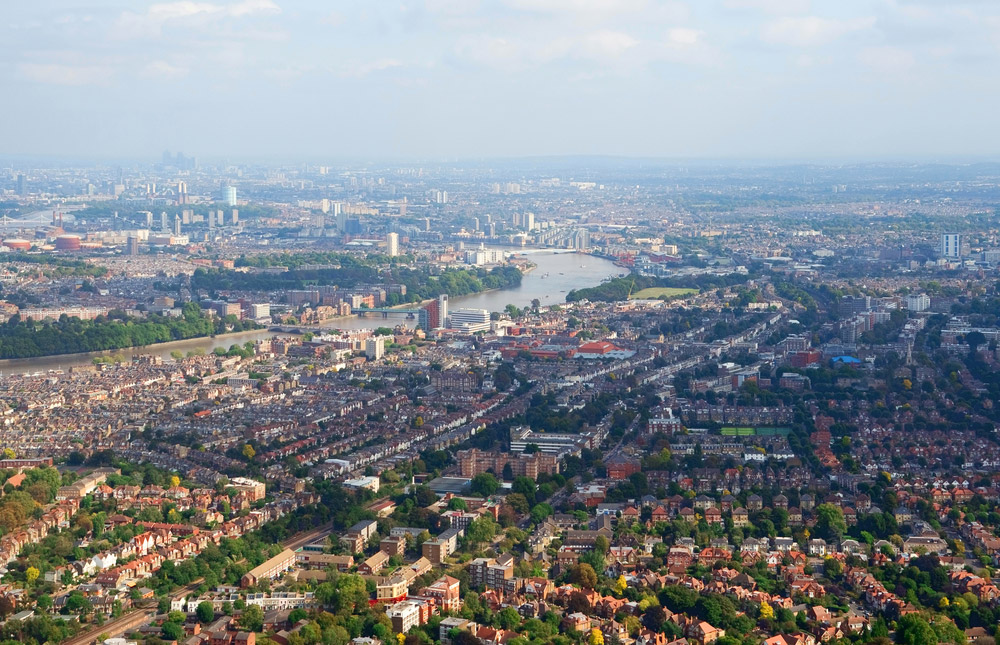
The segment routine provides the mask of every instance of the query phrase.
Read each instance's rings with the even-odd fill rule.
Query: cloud
[[[673,28],[668,31],[668,39],[669,43],[679,46],[688,46],[697,44],[705,32],[694,29],[686,28]]]
[[[598,20],[613,15],[619,15],[627,13],[633,13],[646,8],[649,4],[647,0],[506,0],[506,5],[511,8],[522,11],[534,13],[545,13],[586,18]]]
[[[885,46],[868,47],[861,50],[858,54],[858,59],[861,63],[877,72],[890,75],[903,73],[908,71],[915,65],[915,58],[912,53],[899,47]]]
[[[343,68],[341,72],[341,77],[362,78],[371,74],[397,68],[403,67],[404,63],[398,59],[390,58],[383,58]]]
[[[639,42],[626,33],[607,30],[603,30],[584,36],[581,45],[582,52],[588,56],[598,58],[614,58],[620,56],[630,49],[634,48]]]
[[[163,27],[171,24],[198,25],[205,25],[229,18],[242,18],[259,14],[276,14],[281,12],[280,7],[271,0],[243,0],[233,3],[219,4],[189,0],[153,4],[142,14],[126,11],[119,18],[116,23],[117,33],[125,37],[140,37],[159,34]]]
[[[773,15],[786,16],[799,14],[807,12],[810,8],[810,4],[809,0],[725,0],[723,4],[725,8],[734,9],[750,9]]]
[[[176,66],[161,60],[156,60],[149,63],[141,70],[140,75],[147,78],[172,79],[182,78],[188,74],[190,69],[186,67]]]
[[[106,85],[110,82],[113,71],[109,68],[97,65],[74,65],[54,63],[20,63],[17,70],[24,78],[37,83],[56,85],[71,86]]]
[[[826,45],[846,35],[871,29],[875,23],[875,17],[863,17],[847,20],[828,19],[816,16],[805,16],[801,17],[782,17],[768,23],[763,27],[762,38],[766,43],[799,47],[812,47]]]

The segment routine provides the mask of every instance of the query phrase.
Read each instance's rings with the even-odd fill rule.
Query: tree
[[[35,566],[31,566],[26,569],[25,574],[27,583],[30,584],[34,583],[38,578],[40,574],[39,570]]]
[[[591,629],[589,640],[589,645],[604,645],[604,638],[603,634],[600,629],[595,627]]]
[[[499,612],[497,615],[497,620],[500,627],[506,630],[513,630],[521,624],[521,617],[517,610],[511,607],[507,607]]]
[[[591,605],[586,595],[579,591],[575,591],[570,594],[570,598],[567,602],[567,610],[571,613],[578,612],[588,614],[591,610]]]
[[[485,497],[495,494],[500,488],[500,483],[493,474],[488,472],[479,474],[472,478],[471,483],[471,491],[476,494]]]
[[[530,509],[528,502],[524,495],[519,493],[511,493],[505,497],[505,501],[517,514],[527,514]]]
[[[161,632],[166,641],[175,641],[180,642],[184,637],[184,630],[181,624],[167,620],[161,627]]]
[[[844,519],[843,512],[839,507],[832,504],[825,503],[817,506],[816,511],[817,520],[814,531],[815,534],[824,539],[839,540],[847,530],[846,522]]]
[[[0,598],[0,618],[4,618],[9,615],[15,612],[16,606],[14,599],[10,596],[5,595]]]
[[[170,479],[170,486],[172,487],[176,487],[180,486],[180,479],[177,475],[173,475]]]
[[[597,581],[597,573],[591,565],[585,563],[581,563],[573,566],[570,570],[570,580],[574,583],[588,589],[592,589],[596,587]]]
[[[243,612],[239,619],[239,623],[242,628],[247,631],[258,632],[263,629],[263,622],[264,616],[262,608],[257,605],[249,605]]]
[[[908,614],[899,619],[897,623],[896,636],[896,641],[904,645],[936,645],[939,641],[936,633],[929,623],[922,617],[917,614]]]
[[[536,486],[534,481],[527,477],[519,476],[514,479],[512,485],[511,492],[522,494],[531,506],[535,505]]]
[[[466,529],[465,536],[467,541],[475,547],[480,544],[492,542],[496,535],[498,526],[491,517],[485,516],[481,516],[470,523]]]
[[[248,444],[245,444],[242,450],[242,454],[249,460],[253,460],[253,459],[256,454],[256,452],[252,445]]]
[[[772,607],[765,601],[763,601],[760,606],[760,618],[764,620],[773,620],[775,616],[775,613]]]
[[[202,624],[206,624],[212,622],[215,616],[214,611],[214,607],[212,603],[208,601],[204,601],[199,603],[196,609],[196,615],[198,619]]]
[[[832,580],[838,578],[843,572],[843,566],[841,562],[834,558],[830,557],[825,559],[824,564],[824,573],[827,578]]]
[[[628,586],[627,581],[624,575],[620,575],[615,584],[616,590],[620,595],[624,593]]]
[[[966,335],[965,339],[969,347],[969,353],[973,356],[975,355],[978,347],[986,342],[986,338],[984,334],[978,331],[973,331]]]

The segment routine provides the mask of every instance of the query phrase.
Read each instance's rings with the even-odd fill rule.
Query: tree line
[[[28,358],[64,354],[120,349],[258,328],[253,321],[240,321],[234,316],[210,319],[196,303],[185,303],[181,317],[176,318],[152,314],[145,319],[134,318],[116,310],[92,320],[83,320],[63,314],[57,321],[21,320],[19,315],[15,315],[4,325],[0,325],[0,359]]]

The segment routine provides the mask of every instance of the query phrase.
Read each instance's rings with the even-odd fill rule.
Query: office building
[[[387,254],[391,257],[395,257],[399,255],[399,234],[391,231],[387,236]]]
[[[228,206],[232,207],[237,205],[237,192],[235,186],[228,185],[224,187],[223,196],[223,200]]]
[[[370,360],[377,360],[383,357],[385,353],[385,336],[375,336],[365,340],[365,355]]]
[[[959,259],[961,256],[961,235],[953,233],[949,234],[946,233],[941,235],[941,256],[946,259]]]
[[[18,174],[17,179],[17,194],[23,196],[27,194],[26,179],[24,174]]]
[[[270,303],[256,303],[250,305],[251,315],[253,319],[269,318],[271,314],[270,311]]]
[[[490,311],[483,309],[456,309],[450,316],[449,328],[455,329],[471,333],[475,333],[481,331],[486,331],[490,329]]]
[[[138,237],[134,236],[128,236],[126,246],[126,251],[127,255],[133,256],[137,256],[139,253],[139,241]]]

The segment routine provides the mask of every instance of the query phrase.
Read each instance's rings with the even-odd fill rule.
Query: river
[[[508,289],[496,290],[464,296],[450,298],[449,309],[483,309],[493,312],[503,311],[509,303],[521,308],[530,306],[533,299],[538,299],[542,305],[563,304],[568,292],[574,289],[595,286],[606,279],[618,276],[628,271],[606,259],[574,252],[539,250],[530,250],[517,254],[525,257],[537,266],[525,275],[519,287]],[[400,325],[414,327],[418,321],[400,315],[390,315],[387,319],[375,314],[364,317],[345,317],[324,324],[323,328],[361,329]]]
[[[450,309],[467,308],[502,311],[509,303],[521,308],[530,306],[533,299],[537,299],[544,305],[563,304],[567,292],[573,289],[594,286],[606,279],[623,274],[625,270],[602,258],[570,252],[528,250],[522,253],[537,267],[525,275],[520,286],[512,289],[498,290],[452,298],[449,304]],[[173,351],[185,353],[199,349],[208,354],[219,347],[228,349],[234,343],[238,344],[283,334],[260,330],[226,335],[213,338],[198,338],[149,346],[101,352],[52,356],[36,358],[0,360],[0,377],[18,374],[43,373],[52,370],[67,370],[71,367],[91,364],[95,357],[120,354],[127,360],[140,355],[153,355],[168,359]],[[394,315],[385,320],[380,316],[340,318],[323,326],[327,328],[360,329],[400,325],[413,327],[417,321]]]

